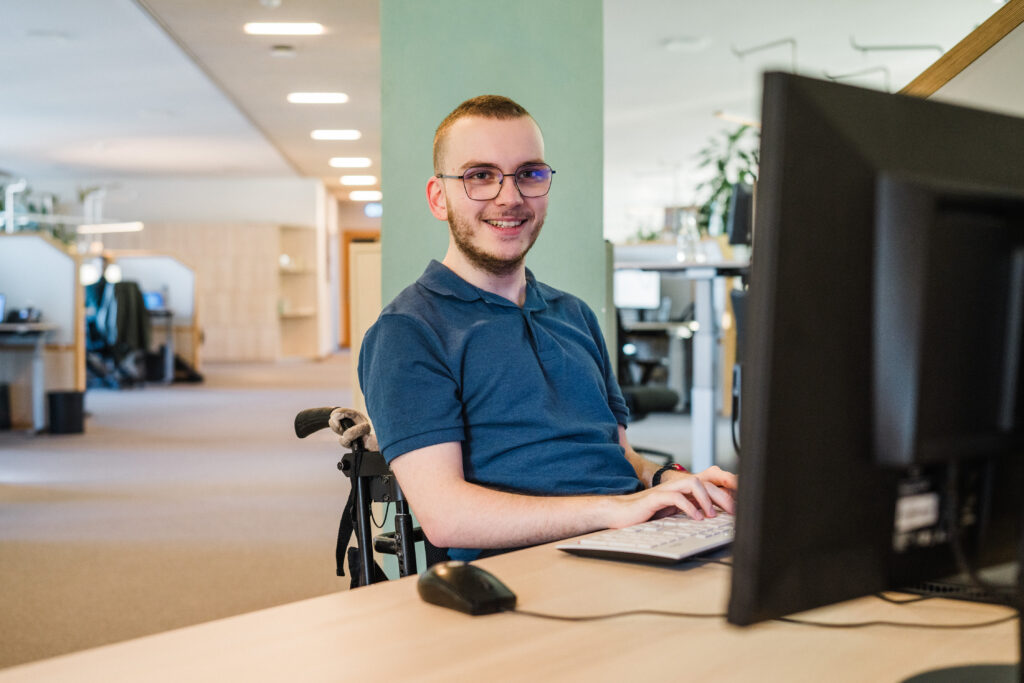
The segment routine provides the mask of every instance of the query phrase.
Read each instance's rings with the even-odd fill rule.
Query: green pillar
[[[603,48],[602,3],[596,0],[519,0],[515,2],[489,2],[481,0],[381,0],[382,184],[384,207],[382,234],[382,293],[385,303],[420,276],[430,258],[442,259],[447,246],[447,224],[432,218],[425,201],[425,183],[432,173],[432,138],[437,125],[459,103],[479,94],[501,94],[512,98],[529,110],[543,130],[547,161],[557,170],[543,232],[527,258],[527,265],[541,281],[582,297],[604,321],[608,278],[602,226],[603,140]]]

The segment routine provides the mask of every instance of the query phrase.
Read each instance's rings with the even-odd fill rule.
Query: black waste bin
[[[54,434],[72,434],[84,432],[84,392],[74,391],[56,391],[47,393],[49,412],[49,433]]]
[[[12,426],[10,406],[10,389],[8,384],[0,384],[0,430],[10,430]]]

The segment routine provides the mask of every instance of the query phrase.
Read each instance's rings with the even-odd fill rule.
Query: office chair
[[[366,449],[363,435],[349,440],[345,433],[357,424],[349,417],[341,417],[355,412],[333,407],[305,409],[296,415],[294,425],[296,436],[303,438],[328,426],[342,437],[342,445],[352,449],[338,461],[337,468],[353,483],[340,520],[336,550],[336,570],[338,576],[344,576],[344,560],[348,559],[352,588],[388,580],[373,558],[373,551],[397,556],[400,577],[417,574],[415,542],[423,542],[428,567],[448,559],[447,551],[430,543],[420,528],[413,526],[412,514],[394,475],[380,451]],[[395,531],[373,536],[371,528],[373,502],[395,503]],[[357,545],[348,546],[354,532]]]
[[[116,388],[141,384],[146,378],[145,357],[150,343],[151,333],[150,321],[139,286],[134,282],[108,283],[102,279],[97,283],[86,288],[87,369],[94,385]]]

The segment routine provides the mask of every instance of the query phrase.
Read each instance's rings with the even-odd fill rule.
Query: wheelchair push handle
[[[294,422],[295,435],[300,438],[304,438],[322,429],[329,427],[329,420],[332,413],[335,409],[334,407],[322,407],[303,410],[296,415]]]

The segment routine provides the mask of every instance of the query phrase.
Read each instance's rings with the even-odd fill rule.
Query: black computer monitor
[[[729,622],[744,625],[888,589],[897,589],[957,573],[965,563],[976,568],[1013,560],[1019,552],[1024,451],[1024,387],[1021,358],[1021,325],[1024,309],[1024,119],[784,74],[765,76],[756,235],[748,297],[736,530]]]
[[[729,245],[751,245],[752,241],[753,218],[754,206],[753,199],[754,195],[752,186],[744,183],[737,183],[734,187],[730,198],[727,223],[727,233]]]

